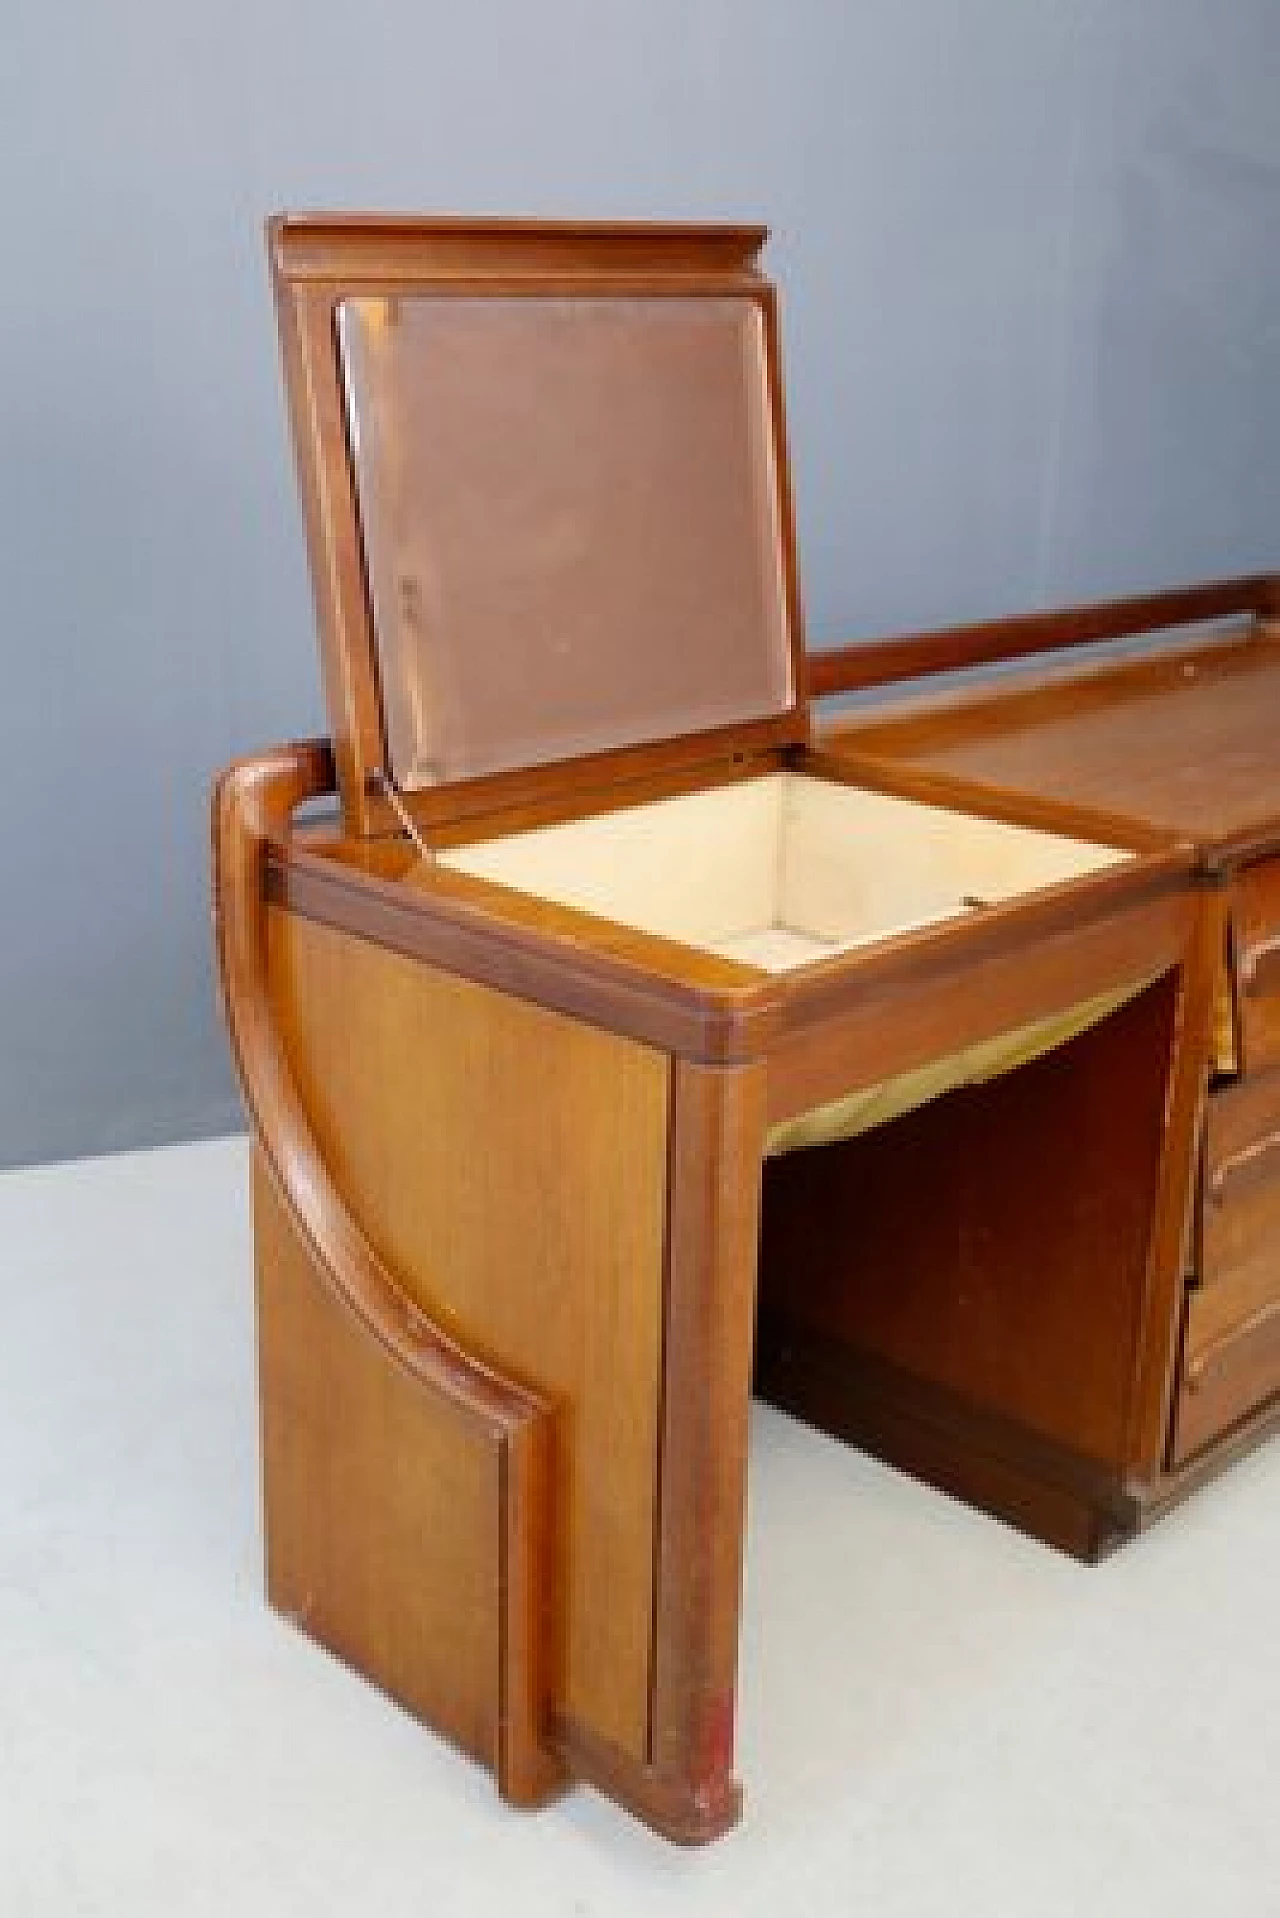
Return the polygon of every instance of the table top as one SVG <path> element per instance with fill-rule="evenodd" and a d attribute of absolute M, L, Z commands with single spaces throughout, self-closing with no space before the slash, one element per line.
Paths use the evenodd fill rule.
<path fill-rule="evenodd" d="M 841 718 L 830 727 L 828 743 L 869 759 L 909 766 L 1006 795 L 1025 795 L 1115 815 L 1194 840 L 1209 849 L 1256 840 L 1255 851 L 1280 846 L 1280 641 L 1262 629 L 1070 676 L 982 686 Z"/>

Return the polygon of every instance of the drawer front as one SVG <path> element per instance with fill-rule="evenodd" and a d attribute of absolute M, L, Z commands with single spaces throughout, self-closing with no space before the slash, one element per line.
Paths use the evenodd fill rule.
<path fill-rule="evenodd" d="M 1250 1073 L 1280 1064 L 1280 858 L 1274 858 L 1243 872 L 1236 883 L 1232 905 L 1239 1021 L 1243 1068 Z"/>
<path fill-rule="evenodd" d="M 1195 1268 L 1203 1286 L 1209 1289 L 1256 1269 L 1260 1283 L 1268 1271 L 1280 1296 L 1280 1070 L 1272 1069 L 1215 1093 L 1207 1102 L 1199 1249 Z"/>
<path fill-rule="evenodd" d="M 1172 1464 L 1180 1464 L 1280 1392 L 1280 1070 L 1272 1068 L 1214 1093 L 1207 1102 L 1197 1268 L 1200 1283 L 1189 1290 L 1185 1308 L 1180 1377 L 1173 1427 Z"/>
<path fill-rule="evenodd" d="M 1173 1427 L 1172 1463 L 1177 1466 L 1280 1393 L 1280 1300 L 1274 1287 L 1260 1283 L 1257 1273 L 1246 1271 L 1214 1288 L 1190 1291 L 1187 1302 L 1181 1380 Z"/>

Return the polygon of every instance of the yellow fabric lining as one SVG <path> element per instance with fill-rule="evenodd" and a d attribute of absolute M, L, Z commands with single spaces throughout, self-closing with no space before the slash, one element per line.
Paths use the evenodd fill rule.
<path fill-rule="evenodd" d="M 1030 1062 L 1076 1038 L 1142 992 L 1153 981 L 1149 979 L 1098 995 L 1068 1010 L 974 1044 L 905 1073 L 841 1097 L 772 1127 L 766 1139 L 766 1153 L 773 1157 L 796 1149 L 846 1140 L 899 1117 L 948 1092 L 970 1085 L 978 1085 Z"/>

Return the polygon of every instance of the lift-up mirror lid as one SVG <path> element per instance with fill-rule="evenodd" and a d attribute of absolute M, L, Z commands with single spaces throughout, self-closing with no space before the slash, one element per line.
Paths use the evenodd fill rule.
<path fill-rule="evenodd" d="M 422 813 L 545 796 L 580 786 L 804 739 L 807 725 L 792 513 L 787 474 L 774 290 L 757 268 L 761 228 L 577 225 L 313 217 L 272 220 L 269 241 L 320 628 L 328 706 L 348 827 L 367 832 L 390 824 L 378 787 L 388 777 Z"/>

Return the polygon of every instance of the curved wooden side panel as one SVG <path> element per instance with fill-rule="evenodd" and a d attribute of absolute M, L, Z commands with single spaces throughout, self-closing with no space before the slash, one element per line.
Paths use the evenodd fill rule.
<path fill-rule="evenodd" d="M 323 1160 L 276 1028 L 267 983 L 263 872 L 266 847 L 286 834 L 295 807 L 334 788 L 330 748 L 313 741 L 233 764 L 217 782 L 212 806 L 216 951 L 234 1057 L 255 1132 L 254 1187 L 269 1597 L 304 1629 L 494 1769 L 501 1793 L 513 1802 L 536 1803 L 561 1783 L 562 1765 L 545 1743 L 554 1622 L 542 1616 L 549 1591 L 551 1408 L 545 1400 L 472 1358 L 411 1300 L 360 1230 Z"/>

